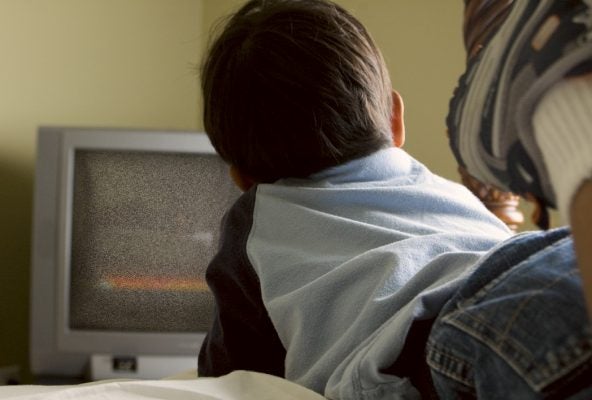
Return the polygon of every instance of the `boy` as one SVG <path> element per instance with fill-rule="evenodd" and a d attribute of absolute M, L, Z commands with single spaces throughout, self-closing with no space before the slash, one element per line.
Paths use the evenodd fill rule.
<path fill-rule="evenodd" d="M 220 250 L 209 267 L 207 278 L 218 304 L 214 324 L 200 352 L 199 376 L 218 376 L 240 368 L 287 377 L 330 398 L 349 399 L 415 398 L 432 393 L 424 352 L 432 324 L 446 302 L 457 293 L 485 252 L 511 236 L 509 230 L 463 187 L 435 176 L 401 149 L 405 136 L 402 99 L 392 89 L 381 54 L 362 25 L 339 6 L 324 0 L 251 0 L 233 16 L 211 47 L 203 66 L 204 124 L 214 146 L 231 167 L 231 175 L 245 192 L 225 217 Z M 446 338 L 435 343 L 446 347 Z"/>

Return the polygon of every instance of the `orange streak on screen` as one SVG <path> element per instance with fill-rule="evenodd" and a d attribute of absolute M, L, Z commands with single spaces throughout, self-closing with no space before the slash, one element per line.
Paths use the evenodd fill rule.
<path fill-rule="evenodd" d="M 101 283 L 101 286 L 109 289 L 124 290 L 155 291 L 197 292 L 209 291 L 207 284 L 203 279 L 195 278 L 160 277 L 151 276 L 141 277 L 111 276 L 106 276 Z"/>

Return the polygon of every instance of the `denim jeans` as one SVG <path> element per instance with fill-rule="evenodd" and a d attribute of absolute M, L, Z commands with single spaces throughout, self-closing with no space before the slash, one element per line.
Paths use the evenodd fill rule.
<path fill-rule="evenodd" d="M 484 259 L 455 296 L 445 306 L 432 328 L 426 350 L 433 383 L 439 397 L 443 399 L 479 398 L 484 399 L 592 399 L 592 331 L 584 303 L 581 280 L 577 269 L 572 240 L 568 230 L 563 228 L 544 232 L 532 232 L 515 236 L 494 250 Z"/>

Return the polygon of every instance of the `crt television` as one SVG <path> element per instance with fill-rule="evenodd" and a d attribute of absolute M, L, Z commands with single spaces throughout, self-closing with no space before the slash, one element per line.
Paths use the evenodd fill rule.
<path fill-rule="evenodd" d="M 213 298 L 205 282 L 205 270 L 217 247 L 220 223 L 225 212 L 239 195 L 228 174 L 226 165 L 216 154 L 205 133 L 61 127 L 41 127 L 38 132 L 33 219 L 30 343 L 31 372 L 37 377 L 56 377 L 90 379 L 121 377 L 156 378 L 174 374 L 187 367 L 196 368 L 198 350 L 212 319 Z"/>

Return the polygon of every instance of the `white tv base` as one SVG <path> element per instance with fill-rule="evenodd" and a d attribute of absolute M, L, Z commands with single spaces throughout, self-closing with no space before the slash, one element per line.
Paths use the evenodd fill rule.
<path fill-rule="evenodd" d="M 117 356 L 105 354 L 95 354 L 91 356 L 90 365 L 90 377 L 92 381 L 111 379 L 160 379 L 197 370 L 197 356 Z"/>

